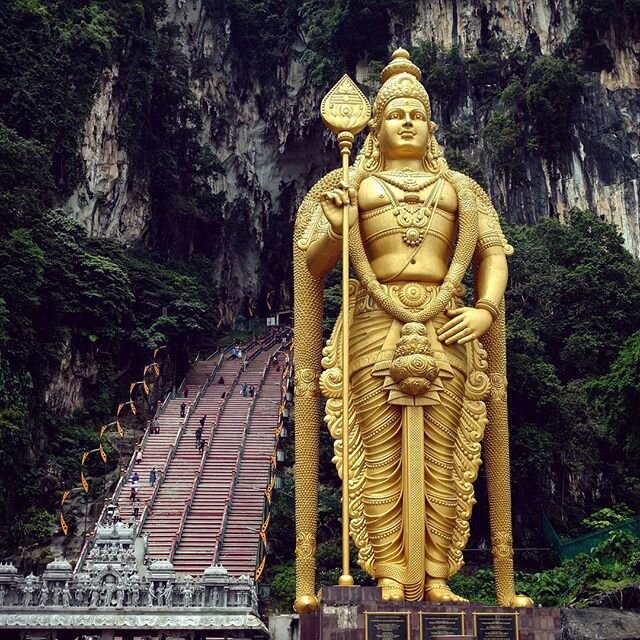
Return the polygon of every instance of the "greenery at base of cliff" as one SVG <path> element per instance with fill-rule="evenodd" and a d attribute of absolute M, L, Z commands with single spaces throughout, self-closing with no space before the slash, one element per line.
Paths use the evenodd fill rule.
<path fill-rule="evenodd" d="M 516 593 L 523 593 L 532 598 L 536 605 L 550 607 L 582 607 L 600 605 L 604 596 L 627 587 L 640 584 L 640 539 L 624 532 L 616 532 L 588 552 L 563 561 L 553 568 L 535 573 L 516 572 Z M 495 590 L 493 569 L 486 568 L 468 571 L 464 569 L 450 581 L 452 589 L 471 601 L 491 605 L 495 604 Z"/>
<path fill-rule="evenodd" d="M 3 480 L 0 490 L 0 547 L 35 543 L 38 538 L 30 535 L 32 520 L 42 521 L 42 510 L 54 510 L 61 489 L 76 486 L 81 452 L 96 447 L 98 425 L 112 415 L 115 401 L 126 399 L 133 369 L 138 371 L 149 362 L 153 347 L 167 346 L 168 362 L 177 363 L 184 371 L 184 359 L 191 349 L 216 335 L 214 319 L 219 300 L 212 285 L 212 264 L 203 259 L 186 264 L 166 264 L 155 254 L 129 250 L 114 242 L 87 238 L 83 230 L 60 210 L 32 211 L 30 227 L 13 227 L 0 240 L 0 259 L 4 266 L 0 273 L 0 467 Z M 65 375 L 75 382 L 76 366 L 86 370 L 79 375 L 87 403 L 75 416 L 53 411 L 56 391 L 48 387 L 69 358 L 79 359 Z M 89 473 L 102 473 L 102 469 L 89 467 Z M 167 380 L 176 372 L 166 371 Z"/>

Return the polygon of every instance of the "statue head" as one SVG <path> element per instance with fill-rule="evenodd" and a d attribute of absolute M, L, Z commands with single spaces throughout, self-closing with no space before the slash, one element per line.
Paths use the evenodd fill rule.
<path fill-rule="evenodd" d="M 375 99 L 372 118 L 369 123 L 369 134 L 365 142 L 363 151 L 365 159 L 364 167 L 366 171 L 374 172 L 384 168 L 384 133 L 383 128 L 391 111 L 400 110 L 400 114 L 391 114 L 391 117 L 402 117 L 402 111 L 409 109 L 422 113 L 418 118 L 425 121 L 425 127 L 420 127 L 412 146 L 419 144 L 425 170 L 432 172 L 441 170 L 438 161 L 442 155 L 440 148 L 433 134 L 438 127 L 431 120 L 431 109 L 430 100 L 426 90 L 420 81 L 422 71 L 409 59 L 409 53 L 403 49 L 398 49 L 392 55 L 392 60 L 384 69 L 381 74 L 382 85 Z M 406 153 L 412 152 L 408 143 Z"/>

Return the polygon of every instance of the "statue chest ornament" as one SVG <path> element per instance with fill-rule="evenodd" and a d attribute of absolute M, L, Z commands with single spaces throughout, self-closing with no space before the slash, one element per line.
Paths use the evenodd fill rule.
<path fill-rule="evenodd" d="M 403 242 L 410 247 L 417 247 L 421 245 L 429 228 L 429 224 L 437 205 L 444 186 L 444 179 L 437 175 L 420 178 L 409 173 L 383 172 L 375 176 L 393 205 L 393 214 L 397 225 L 402 231 Z M 403 192 L 403 198 L 398 198 L 388 186 L 390 185 Z M 426 197 L 422 199 L 419 192 L 431 187 Z"/>

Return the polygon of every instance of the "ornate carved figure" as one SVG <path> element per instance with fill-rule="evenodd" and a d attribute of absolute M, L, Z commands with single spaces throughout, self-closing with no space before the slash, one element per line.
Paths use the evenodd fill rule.
<path fill-rule="evenodd" d="M 173 587 L 172 583 L 168 581 L 165 586 L 164 591 L 165 606 L 169 607 L 173 606 Z"/>
<path fill-rule="evenodd" d="M 23 586 L 23 606 L 27 607 L 31 605 L 35 587 L 32 580 L 33 576 L 31 575 L 26 578 L 25 583 Z"/>
<path fill-rule="evenodd" d="M 75 590 L 75 599 L 78 606 L 83 606 L 85 598 L 85 585 L 82 583 L 78 583 Z"/>
<path fill-rule="evenodd" d="M 49 590 L 47 586 L 46 581 L 43 580 L 42 586 L 40 592 L 39 606 L 44 607 L 48 605 Z"/>
<path fill-rule="evenodd" d="M 131 585 L 131 598 L 130 602 L 131 606 L 137 607 L 139 603 L 140 593 L 140 586 L 138 580 L 134 578 Z"/>
<path fill-rule="evenodd" d="M 63 587 L 62 594 L 62 603 L 63 607 L 67 608 L 71 606 L 71 593 L 70 591 L 68 582 L 65 582 L 64 589 Z"/>
<path fill-rule="evenodd" d="M 147 605 L 150 607 L 154 606 L 154 600 L 156 596 L 155 593 L 154 586 L 153 582 L 149 582 L 147 597 Z"/>
<path fill-rule="evenodd" d="M 189 581 L 184 584 L 183 589 L 183 604 L 186 608 L 192 606 L 192 601 L 194 589 L 192 583 Z"/>
<path fill-rule="evenodd" d="M 101 587 L 95 583 L 90 586 L 91 590 L 90 605 L 89 603 L 90 608 L 94 608 L 98 606 L 100 598 L 101 592 Z"/>
<path fill-rule="evenodd" d="M 124 603 L 125 585 L 123 581 L 119 580 L 117 584 L 116 593 L 116 608 L 122 608 Z"/>
<path fill-rule="evenodd" d="M 294 248 L 296 381 L 296 441 L 297 611 L 304 612 L 317 607 L 314 588 L 319 391 L 327 398 L 325 421 L 335 441 L 335 462 L 342 476 L 345 417 L 343 413 L 343 376 L 348 375 L 348 503 L 351 537 L 359 551 L 359 564 L 377 581 L 386 600 L 462 601 L 448 586 L 448 579 L 461 568 L 474 498 L 473 485 L 480 463 L 481 441 L 484 436 L 498 599 L 502 605 L 529 603 L 515 595 L 513 584 L 508 449 L 505 394 L 504 292 L 507 281 L 506 256 L 512 253 L 488 196 L 471 178 L 449 169 L 435 138 L 429 97 L 407 52 L 399 49 L 382 73 L 382 86 L 376 98 L 368 135 L 345 184 L 336 170 L 319 181 L 305 198 L 297 215 Z M 345 206 L 349 227 L 349 259 L 357 278 L 350 283 L 349 306 L 342 309 L 329 341 L 322 351 L 322 280 L 340 258 Z M 467 307 L 462 279 L 471 268 L 475 279 L 475 304 Z M 345 326 L 348 331 L 349 362 L 343 362 L 341 347 Z"/>

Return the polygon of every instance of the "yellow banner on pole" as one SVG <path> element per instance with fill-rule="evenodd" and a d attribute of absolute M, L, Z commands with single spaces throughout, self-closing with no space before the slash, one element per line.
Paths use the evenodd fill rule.
<path fill-rule="evenodd" d="M 116 420 L 116 426 L 118 433 L 121 438 L 124 437 L 124 431 L 121 424 L 119 420 Z"/>
<path fill-rule="evenodd" d="M 104 433 L 108 427 L 108 425 L 103 425 L 100 430 L 100 439 L 102 439 L 104 435 Z"/>
<path fill-rule="evenodd" d="M 99 446 L 99 450 L 100 456 L 105 464 L 107 463 L 107 456 L 106 452 L 103 447 L 102 443 L 100 443 Z"/>
<path fill-rule="evenodd" d="M 122 409 L 124 405 L 121 402 L 118 406 L 117 410 L 116 415 L 119 416 Z"/>
<path fill-rule="evenodd" d="M 81 465 L 84 465 L 88 457 L 90 452 L 87 451 L 82 454 L 81 463 Z"/>
<path fill-rule="evenodd" d="M 70 493 L 70 490 L 65 490 L 62 495 L 61 500 L 61 504 L 60 502 L 61 507 L 63 506 L 66 500 Z"/>
<path fill-rule="evenodd" d="M 68 535 L 68 526 L 65 519 L 63 514 L 61 510 L 60 515 L 60 523 L 61 529 L 64 535 Z"/>
<path fill-rule="evenodd" d="M 80 472 L 80 476 L 81 484 L 83 489 L 87 494 L 89 491 L 89 485 L 83 471 Z"/>

